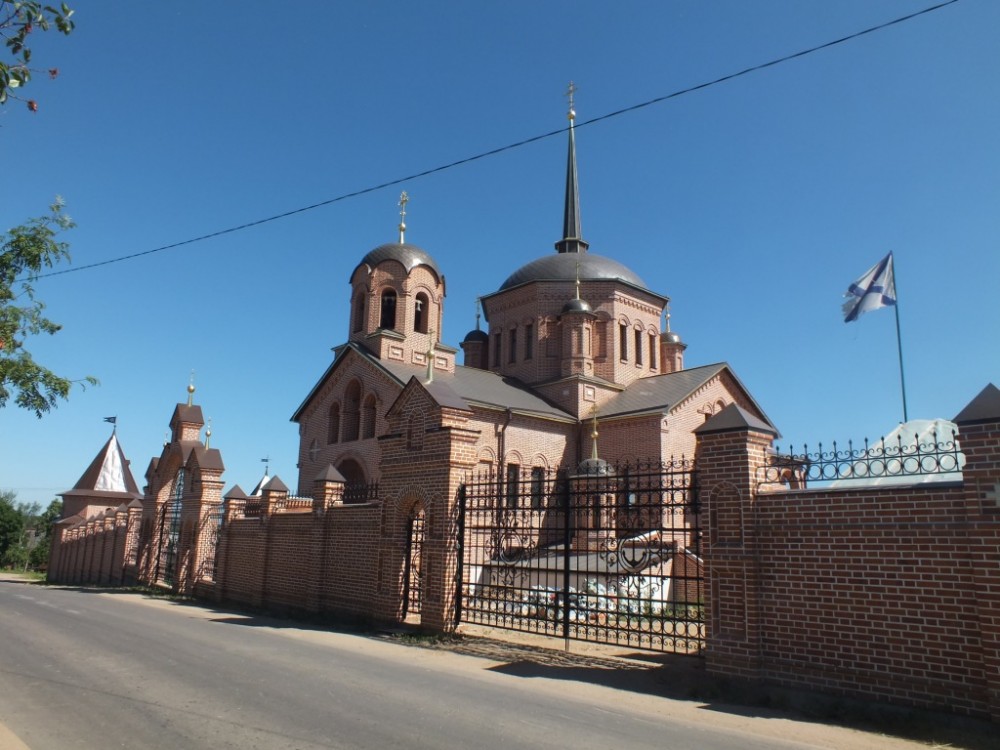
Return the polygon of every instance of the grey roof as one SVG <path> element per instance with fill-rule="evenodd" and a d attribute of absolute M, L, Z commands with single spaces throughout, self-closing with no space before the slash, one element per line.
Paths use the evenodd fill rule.
<path fill-rule="evenodd" d="M 591 306 L 585 300 L 574 298 L 566 303 L 562 309 L 562 314 L 573 313 L 593 313 Z"/>
<path fill-rule="evenodd" d="M 288 492 L 289 490 L 287 486 L 282 481 L 277 475 L 268 480 L 266 484 L 261 488 L 262 492 Z"/>
<path fill-rule="evenodd" d="M 770 424 L 762 421 L 733 402 L 727 406 L 693 431 L 697 434 L 704 434 L 739 431 L 751 429 L 776 436 L 777 432 Z"/>
<path fill-rule="evenodd" d="M 644 413 L 666 413 L 675 407 L 707 382 L 724 371 L 734 380 L 763 419 L 762 425 L 777 434 L 777 430 L 771 423 L 769 419 L 726 363 L 717 363 L 652 377 L 642 378 L 629 385 L 625 390 L 611 398 L 600 410 L 600 417 L 605 418 Z"/>
<path fill-rule="evenodd" d="M 323 482 L 332 482 L 346 484 L 346 479 L 332 464 L 328 464 L 315 478 L 314 481 Z"/>
<path fill-rule="evenodd" d="M 454 374 L 435 371 L 430 391 L 432 396 L 446 398 L 453 405 L 458 405 L 451 393 L 468 404 L 503 409 L 509 408 L 516 412 L 565 421 L 577 422 L 570 414 L 542 398 L 516 379 L 501 376 L 493 372 L 470 367 L 456 366 Z M 390 376 L 402 387 L 414 376 L 422 381 L 426 379 L 426 367 L 405 364 L 378 359 L 356 343 L 351 342 L 338 349 L 338 356 L 319 380 L 292 416 L 292 421 L 297 421 L 320 387 L 351 351 L 364 358 Z"/>
<path fill-rule="evenodd" d="M 665 412 L 674 407 L 707 382 L 728 367 L 725 362 L 682 370 L 677 372 L 643 378 L 635 381 L 624 390 L 607 401 L 600 411 L 600 416 L 604 418 L 644 412 Z"/>
<path fill-rule="evenodd" d="M 618 261 L 597 254 L 587 253 L 556 253 L 543 256 L 523 266 L 508 277 L 497 291 L 502 291 L 528 283 L 539 281 L 576 281 L 579 262 L 579 277 L 581 281 L 602 280 L 617 280 L 649 292 L 647 284 L 636 274 Z"/>
<path fill-rule="evenodd" d="M 247 499 L 247 496 L 244 490 L 243 491 L 239 484 L 235 484 L 223 497 L 228 500 L 231 499 Z"/>
<path fill-rule="evenodd" d="M 952 421 L 958 424 L 976 424 L 1000 421 L 1000 390 L 990 382 Z"/>
<path fill-rule="evenodd" d="M 577 421 L 570 414 L 539 396 L 517 379 L 501 376 L 493 372 L 471 367 L 456 366 L 454 373 L 434 372 L 434 379 L 428 388 L 431 395 L 437 398 L 446 394 L 445 386 L 468 404 L 505 409 L 509 408 L 520 413 L 564 420 Z M 379 360 L 365 355 L 389 373 L 402 385 L 414 376 L 423 381 L 426 376 L 426 368 Z M 458 405 L 440 402 L 444 405 Z"/>
<path fill-rule="evenodd" d="M 355 269 L 363 265 L 367 265 L 373 268 L 383 261 L 394 260 L 400 263 L 409 274 L 416 266 L 423 265 L 431 269 L 439 279 L 443 277 L 436 263 L 428 253 L 417 246 L 406 243 L 389 243 L 377 247 L 370 251 L 361 261 Z"/>
<path fill-rule="evenodd" d="M 478 342 L 487 342 L 489 338 L 488 334 L 480 329 L 471 330 L 464 338 L 463 343 Z"/>
<path fill-rule="evenodd" d="M 173 425 L 177 421 L 184 423 L 191 423 L 200 425 L 204 425 L 204 419 L 200 405 L 190 405 L 178 403 L 169 424 Z"/>

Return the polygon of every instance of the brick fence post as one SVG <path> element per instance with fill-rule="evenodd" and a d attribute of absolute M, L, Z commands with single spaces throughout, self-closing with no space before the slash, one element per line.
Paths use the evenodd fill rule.
<path fill-rule="evenodd" d="M 970 511 L 969 553 L 976 593 L 970 614 L 978 621 L 989 711 L 993 722 L 1000 722 L 1000 391 L 991 383 L 953 419 L 958 426 L 960 446 L 967 460 L 962 474 Z"/>
<path fill-rule="evenodd" d="M 709 671 L 744 677 L 759 677 L 762 653 L 759 605 L 760 575 L 755 534 L 755 499 L 758 468 L 766 464 L 776 433 L 774 429 L 735 404 L 731 404 L 696 429 L 696 465 L 704 536 L 706 638 L 706 666 Z"/>

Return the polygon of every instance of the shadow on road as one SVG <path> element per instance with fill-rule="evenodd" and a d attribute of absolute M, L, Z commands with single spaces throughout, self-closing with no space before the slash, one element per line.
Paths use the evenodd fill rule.
<path fill-rule="evenodd" d="M 997 745 L 995 724 L 944 713 L 891 706 L 798 689 L 785 688 L 754 682 L 731 679 L 708 673 L 700 657 L 639 651 L 619 652 L 612 656 L 561 650 L 563 642 L 554 638 L 552 647 L 467 635 L 427 635 L 415 627 L 395 624 L 388 628 L 365 620 L 297 613 L 287 617 L 231 605 L 221 606 L 202 600 L 180 598 L 168 592 L 135 587 L 58 586 L 62 589 L 92 594 L 128 595 L 166 601 L 181 607 L 195 607 L 209 614 L 210 621 L 223 625 L 342 633 L 396 644 L 402 647 L 431 649 L 482 659 L 489 662 L 483 669 L 521 678 L 561 680 L 596 685 L 623 691 L 698 703 L 702 709 L 736 715 L 823 723 L 929 743 L 933 745 L 974 750 L 995 750 Z M 0 584 L 48 585 L 43 582 L 0 575 Z"/>

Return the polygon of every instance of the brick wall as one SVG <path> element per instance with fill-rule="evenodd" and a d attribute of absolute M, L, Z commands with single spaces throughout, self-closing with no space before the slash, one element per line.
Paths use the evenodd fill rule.
<path fill-rule="evenodd" d="M 767 461 L 772 435 L 749 425 L 714 431 L 710 420 L 698 434 L 698 459 L 703 507 L 708 513 L 706 553 L 709 635 L 706 653 L 708 670 L 849 695 L 1000 719 L 1000 510 L 996 501 L 1000 477 L 1000 412 L 984 423 L 959 422 L 959 441 L 967 460 L 963 481 L 943 484 L 825 490 L 760 491 L 755 481 L 756 470 Z"/>

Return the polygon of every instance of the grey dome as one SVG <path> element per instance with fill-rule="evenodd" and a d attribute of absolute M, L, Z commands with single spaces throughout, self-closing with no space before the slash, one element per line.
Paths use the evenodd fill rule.
<path fill-rule="evenodd" d="M 442 275 L 435 261 L 427 252 L 416 246 L 406 243 L 389 243 L 377 247 L 367 253 L 355 269 L 363 265 L 367 265 L 372 268 L 387 260 L 394 260 L 400 263 L 409 274 L 416 266 L 423 265 L 431 269 L 440 280 Z"/>
<path fill-rule="evenodd" d="M 488 343 L 489 337 L 487 333 L 479 329 L 474 329 L 466 335 L 462 343 L 471 343 L 475 342 Z"/>
<path fill-rule="evenodd" d="M 562 309 L 562 314 L 573 313 L 593 313 L 591 306 L 585 301 L 581 299 L 573 299 L 566 303 Z"/>
<path fill-rule="evenodd" d="M 500 287 L 499 292 L 527 283 L 538 281 L 576 281 L 579 263 L 579 277 L 581 281 L 604 280 L 619 280 L 644 290 L 648 290 L 646 283 L 635 273 L 622 264 L 609 258 L 588 252 L 589 253 L 567 253 L 549 254 L 528 263 L 509 276 Z"/>
<path fill-rule="evenodd" d="M 591 476 L 609 476 L 612 472 L 611 467 L 608 462 L 603 459 L 597 458 L 588 458 L 581 462 L 578 468 L 578 476 L 582 475 Z"/>
<path fill-rule="evenodd" d="M 661 334 L 661 336 L 663 341 L 669 343 L 681 343 L 681 338 L 676 332 L 668 331 Z"/>

